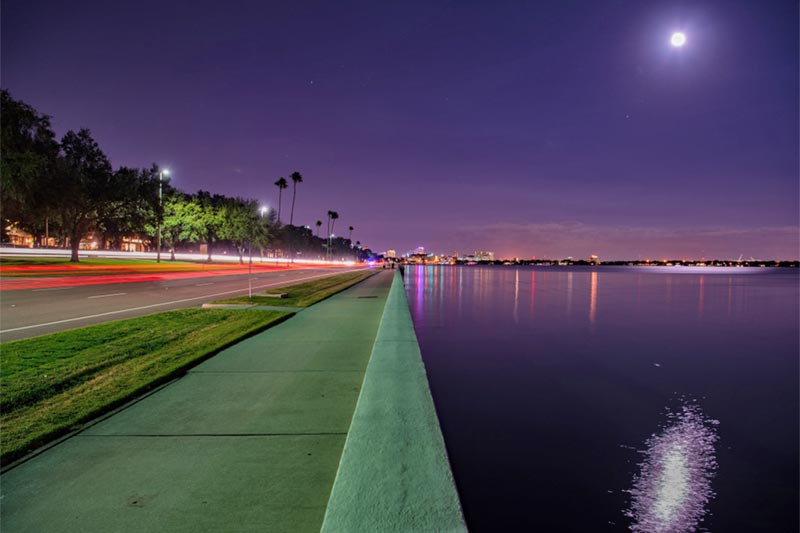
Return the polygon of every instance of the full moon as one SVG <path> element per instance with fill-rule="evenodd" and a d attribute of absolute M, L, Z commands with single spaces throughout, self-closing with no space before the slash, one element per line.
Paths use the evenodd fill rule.
<path fill-rule="evenodd" d="M 684 33 L 676 32 L 672 34 L 670 42 L 673 47 L 683 47 L 686 42 L 686 37 Z"/>

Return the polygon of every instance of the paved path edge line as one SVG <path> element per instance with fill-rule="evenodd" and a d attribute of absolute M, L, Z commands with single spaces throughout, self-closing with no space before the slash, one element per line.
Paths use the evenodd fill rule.
<path fill-rule="evenodd" d="M 326 510 L 321 532 L 397 531 L 463 531 L 467 529 L 412 321 L 401 276 L 396 272 L 385 306 Z"/>

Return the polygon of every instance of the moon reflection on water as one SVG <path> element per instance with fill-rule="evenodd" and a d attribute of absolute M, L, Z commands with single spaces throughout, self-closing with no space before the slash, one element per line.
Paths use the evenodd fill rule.
<path fill-rule="evenodd" d="M 652 435 L 646 442 L 646 448 L 643 452 L 644 460 L 639 464 L 640 470 L 633 480 L 633 487 L 628 491 L 631 496 L 630 508 L 624 513 L 633 520 L 629 530 L 638 533 L 679 533 L 695 531 L 706 514 L 709 501 L 714 497 L 711 482 L 717 470 L 717 464 L 714 446 L 718 439 L 716 427 L 720 422 L 705 417 L 700 408 L 694 404 L 684 404 L 678 412 L 667 412 L 667 422 L 659 433 Z"/>

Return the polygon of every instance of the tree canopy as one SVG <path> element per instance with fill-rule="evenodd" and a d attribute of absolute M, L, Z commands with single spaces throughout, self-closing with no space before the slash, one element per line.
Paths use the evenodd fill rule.
<path fill-rule="evenodd" d="M 87 244 L 101 249 L 121 249 L 134 242 L 139 249 L 155 250 L 159 226 L 162 239 L 173 261 L 177 250 L 182 248 L 193 251 L 198 244 L 205 245 L 208 261 L 215 251 L 235 250 L 243 263 L 245 253 L 255 248 L 262 254 L 270 248 L 276 256 L 290 249 L 292 257 L 320 258 L 325 255 L 341 258 L 361 254 L 361 247 L 354 247 L 349 239 L 330 237 L 339 213 L 328 211 L 328 234 L 322 239 L 306 226 L 293 226 L 293 219 L 297 184 L 303 182 L 303 176 L 297 170 L 289 175 L 293 183 L 292 208 L 289 225 L 280 224 L 280 196 L 289 183 L 284 177 L 274 182 L 279 190 L 278 213 L 259 210 L 257 200 L 222 195 L 203 190 L 190 194 L 174 189 L 167 180 L 160 182 L 161 169 L 155 164 L 145 168 L 120 167 L 115 169 L 88 129 L 70 130 L 58 141 L 48 117 L 2 90 L 0 97 L 2 117 L 0 136 L 0 157 L 2 240 L 8 242 L 12 228 L 30 233 L 35 246 L 57 246 L 70 248 L 72 261 L 78 261 L 80 247 Z M 318 219 L 317 231 L 322 224 Z"/>

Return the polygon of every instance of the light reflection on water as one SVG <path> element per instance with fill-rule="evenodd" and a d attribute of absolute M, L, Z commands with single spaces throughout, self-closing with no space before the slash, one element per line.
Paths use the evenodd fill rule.
<path fill-rule="evenodd" d="M 719 474 L 713 484 L 719 496 L 709 505 L 713 516 L 703 523 L 717 531 L 749 529 L 797 530 L 798 466 L 798 272 L 785 269 L 510 267 L 409 267 L 406 283 L 414 321 L 468 523 L 473 531 L 536 528 L 549 531 L 626 531 L 632 524 L 620 511 L 630 506 L 628 491 L 640 459 L 633 449 L 641 448 L 660 421 L 665 405 L 677 409 L 675 397 L 693 398 L 707 415 L 720 420 Z"/>
<path fill-rule="evenodd" d="M 594 324 L 595 320 L 596 313 L 597 297 L 597 272 L 593 271 L 591 273 L 590 307 L 589 312 L 589 317 L 590 323 Z"/>
<path fill-rule="evenodd" d="M 634 478 L 633 488 L 629 491 L 632 497 L 631 506 L 625 513 L 632 521 L 630 529 L 636 533 L 690 533 L 696 530 L 708 511 L 708 504 L 714 495 L 712 481 L 717 469 L 715 445 L 718 439 L 716 427 L 720 422 L 705 417 L 699 406 L 688 402 L 675 412 L 667 411 L 667 421 L 661 431 L 649 438 L 643 453 L 645 458 Z"/>
<path fill-rule="evenodd" d="M 714 302 L 707 302 L 707 275 L 695 273 L 697 269 L 685 267 L 668 272 L 656 267 L 634 269 L 651 271 L 624 273 L 627 278 L 635 278 L 635 289 L 617 286 L 621 271 L 606 272 L 588 269 L 578 272 L 555 267 L 536 269 L 528 267 L 496 267 L 497 273 L 486 267 L 409 266 L 415 292 L 414 302 L 419 320 L 426 320 L 426 302 L 432 302 L 441 309 L 446 302 L 455 302 L 460 306 L 459 313 L 464 313 L 465 283 L 472 289 L 470 303 L 477 303 L 478 309 L 498 308 L 498 298 L 511 297 L 513 304 L 505 309 L 513 315 L 519 311 L 520 291 L 529 287 L 527 317 L 533 317 L 537 308 L 537 282 L 541 285 L 542 299 L 538 306 L 567 317 L 573 315 L 573 310 L 586 317 L 591 324 L 597 319 L 598 304 L 604 295 L 622 288 L 628 301 L 614 302 L 624 304 L 623 311 L 641 311 L 643 290 L 647 292 L 645 304 L 651 316 L 687 311 L 687 306 L 694 306 L 696 318 L 704 318 L 707 305 L 714 304 L 712 320 L 716 321 L 721 311 L 728 317 L 745 310 L 751 297 L 759 297 L 751 284 L 734 281 L 739 277 L 745 279 L 742 270 L 764 270 L 755 269 L 719 268 L 729 271 L 713 281 L 712 286 Z M 501 286 L 512 286 L 514 293 L 505 294 L 497 289 Z M 610 283 L 602 288 L 604 282 Z M 701 270 L 712 270 L 708 267 Z"/>

